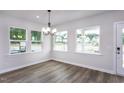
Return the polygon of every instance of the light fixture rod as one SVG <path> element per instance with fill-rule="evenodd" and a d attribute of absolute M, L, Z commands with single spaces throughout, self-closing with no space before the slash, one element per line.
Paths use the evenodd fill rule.
<path fill-rule="evenodd" d="M 48 27 L 51 27 L 51 17 L 50 19 L 51 15 L 51 10 L 48 10 Z"/>

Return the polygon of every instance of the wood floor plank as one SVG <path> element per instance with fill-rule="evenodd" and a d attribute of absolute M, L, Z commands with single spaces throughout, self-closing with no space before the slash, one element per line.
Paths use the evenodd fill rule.
<path fill-rule="evenodd" d="M 30 66 L 17 70 L 3 74 L 0 75 L 0 83 L 124 83 L 124 77 L 115 75 L 110 75 L 112 74 L 105 73 L 98 71 L 89 69 L 76 66 L 64 63 L 51 60 L 51 61 L 46 62 Z"/>

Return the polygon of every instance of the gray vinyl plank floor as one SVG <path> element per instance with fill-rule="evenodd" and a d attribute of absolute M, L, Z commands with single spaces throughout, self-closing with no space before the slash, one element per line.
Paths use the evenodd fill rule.
<path fill-rule="evenodd" d="M 35 65 L 30 66 L 17 70 L 13 71 L 3 74 L 0 75 L 0 83 L 123 83 L 124 81 L 124 77 L 110 74 L 94 70 L 89 69 L 76 66 L 64 63 L 51 60 L 51 61 L 46 62 L 37 64 Z"/>

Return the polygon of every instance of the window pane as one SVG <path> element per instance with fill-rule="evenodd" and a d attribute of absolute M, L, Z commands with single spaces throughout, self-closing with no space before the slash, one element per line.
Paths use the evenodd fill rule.
<path fill-rule="evenodd" d="M 123 62 L 123 68 L 124 66 L 124 29 L 122 29 L 122 44 L 123 56 L 122 58 Z"/>
<path fill-rule="evenodd" d="M 81 30 L 77 30 L 77 51 L 81 52 L 83 49 L 82 50 L 83 46 L 82 48 L 83 44 L 83 42 L 82 38 L 83 40 L 82 31 Z"/>
<path fill-rule="evenodd" d="M 99 27 L 94 27 L 96 28 L 85 29 L 81 30 L 77 30 L 77 51 L 82 52 L 82 51 L 85 52 L 92 52 L 96 53 L 99 52 L 99 43 L 100 45 L 99 41 L 99 37 L 100 31 Z"/>
<path fill-rule="evenodd" d="M 62 31 L 64 32 L 57 32 L 54 38 L 54 50 L 58 50 L 67 51 L 67 31 Z"/>
<path fill-rule="evenodd" d="M 32 42 L 31 48 L 32 50 L 32 52 L 41 51 L 41 42 Z"/>
<path fill-rule="evenodd" d="M 25 29 L 17 28 L 10 27 L 10 39 L 13 40 L 26 40 L 26 30 Z"/>
<path fill-rule="evenodd" d="M 31 31 L 31 40 L 34 41 L 41 41 L 41 32 L 35 31 Z"/>
<path fill-rule="evenodd" d="M 24 42 L 11 41 L 10 44 L 10 48 L 11 54 L 17 53 L 26 52 L 26 43 Z"/>
<path fill-rule="evenodd" d="M 41 51 L 42 44 L 41 46 L 42 43 L 40 42 L 42 41 L 41 38 L 41 32 L 37 31 L 31 31 L 31 37 L 32 43 L 31 48 L 32 52 Z"/>

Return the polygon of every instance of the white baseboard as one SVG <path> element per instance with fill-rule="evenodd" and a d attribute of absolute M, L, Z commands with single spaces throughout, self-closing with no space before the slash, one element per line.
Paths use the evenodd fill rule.
<path fill-rule="evenodd" d="M 60 59 L 52 58 L 52 60 L 58 61 L 69 64 L 75 65 L 81 67 L 87 68 L 100 71 L 103 72 L 105 72 L 111 74 L 116 74 L 114 71 L 105 69 L 99 68 L 92 66 L 82 64 L 74 63 Z"/>
<path fill-rule="evenodd" d="M 1 70 L 0 73 L 1 74 L 5 73 L 16 70 L 29 66 L 34 65 L 36 64 L 45 62 L 50 60 L 54 60 L 60 62 L 58 61 L 65 63 L 75 65 L 81 67 L 87 68 L 100 71 L 103 72 L 110 73 L 111 74 L 115 74 L 115 72 L 111 70 L 101 69 L 103 68 L 97 68 L 93 66 L 86 65 L 82 64 L 74 63 L 60 59 L 52 58 L 47 58 L 49 59 L 42 60 L 35 62 L 31 62 L 33 63 L 26 64 L 12 68 Z"/>
<path fill-rule="evenodd" d="M 15 67 L 7 69 L 1 70 L 0 73 L 1 74 L 5 73 L 16 70 L 29 66 L 34 65 L 36 64 L 45 62 L 51 60 L 49 57 L 48 59 L 36 61 L 37 62 L 33 62 L 26 64 Z"/>

